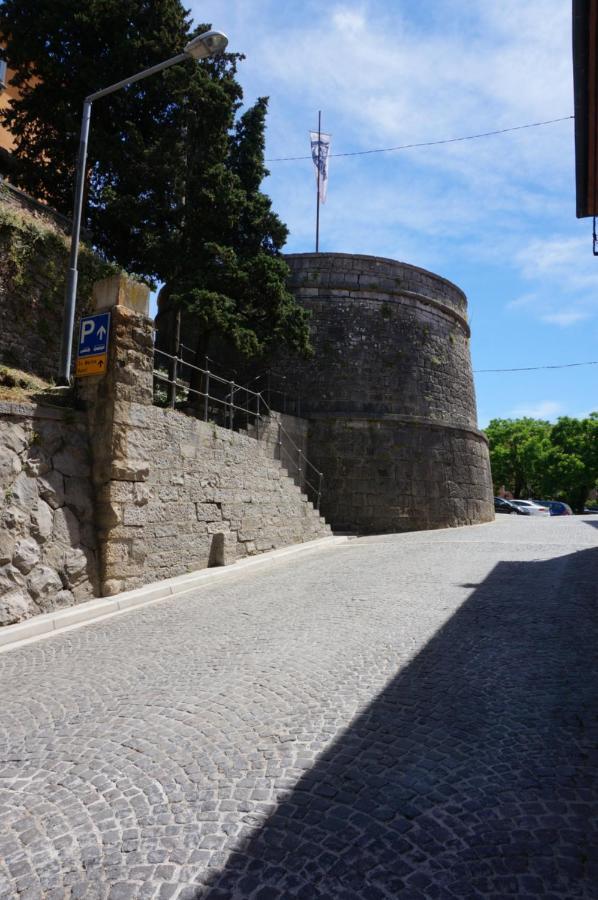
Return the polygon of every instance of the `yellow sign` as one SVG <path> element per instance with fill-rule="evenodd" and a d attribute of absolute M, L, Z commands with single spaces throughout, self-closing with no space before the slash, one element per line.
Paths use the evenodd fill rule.
<path fill-rule="evenodd" d="M 76 377 L 82 377 L 94 375 L 102 375 L 106 373 L 107 359 L 107 353 L 83 357 L 79 357 L 76 362 L 76 369 L 75 373 Z"/>

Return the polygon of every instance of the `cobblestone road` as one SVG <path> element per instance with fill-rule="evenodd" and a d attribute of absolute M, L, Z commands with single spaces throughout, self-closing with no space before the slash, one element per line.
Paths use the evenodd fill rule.
<path fill-rule="evenodd" d="M 489 526 L 361 539 L 139 611 L 0 655 L 0 897 L 25 900 L 76 898 L 368 898 L 598 898 L 597 752 L 598 520 L 503 518 Z"/>

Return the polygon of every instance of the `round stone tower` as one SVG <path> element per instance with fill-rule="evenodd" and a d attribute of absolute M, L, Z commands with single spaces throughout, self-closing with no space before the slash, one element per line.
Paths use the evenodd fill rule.
<path fill-rule="evenodd" d="M 336 530 L 376 533 L 463 525 L 493 520 L 494 514 L 488 448 L 484 435 L 478 431 L 470 355 L 466 297 L 458 287 L 431 272 L 393 260 L 369 256 L 332 253 L 286 255 L 292 273 L 290 287 L 300 303 L 312 313 L 311 328 L 315 356 L 309 360 L 288 360 L 282 364 L 301 394 L 302 416 L 310 420 L 309 459 L 325 474 L 322 513 Z"/>

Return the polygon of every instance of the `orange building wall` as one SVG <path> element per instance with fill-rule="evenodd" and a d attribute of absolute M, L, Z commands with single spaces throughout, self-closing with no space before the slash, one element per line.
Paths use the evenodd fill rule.
<path fill-rule="evenodd" d="M 10 100 L 20 97 L 20 91 L 9 83 L 15 71 L 8 68 L 6 76 L 6 87 L 0 93 L 0 110 L 4 110 L 8 105 Z M 11 152 L 14 147 L 15 143 L 13 136 L 4 125 L 0 123 L 0 148 Z"/>

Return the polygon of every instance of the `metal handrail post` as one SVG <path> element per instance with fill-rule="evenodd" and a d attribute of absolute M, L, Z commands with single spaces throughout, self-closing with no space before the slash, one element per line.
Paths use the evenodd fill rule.
<path fill-rule="evenodd" d="M 259 391 L 256 395 L 256 437 L 259 441 L 259 427 L 261 414 L 260 413 L 260 404 L 261 394 Z"/>
<path fill-rule="evenodd" d="M 180 345 L 181 311 L 179 310 L 176 315 L 175 338 L 174 357 L 171 361 L 170 371 L 169 398 L 171 408 L 175 408 L 176 403 L 178 372 L 178 365 L 179 361 Z"/>
<path fill-rule="evenodd" d="M 299 482 L 299 487 L 302 488 L 302 475 L 301 477 L 302 469 L 301 463 L 302 461 L 302 451 L 300 447 L 298 450 L 298 458 L 297 471 Z"/>
<path fill-rule="evenodd" d="M 204 408 L 204 419 L 207 423 L 209 412 L 209 399 L 210 377 L 210 372 L 208 368 L 206 368 L 205 373 L 205 385 Z"/>
<path fill-rule="evenodd" d="M 321 471 L 319 474 L 319 479 L 317 497 L 316 506 L 316 510 L 319 511 L 320 507 L 322 489 L 322 485 L 323 475 Z"/>
<path fill-rule="evenodd" d="M 177 384 L 178 374 L 178 360 L 175 356 L 175 358 L 172 362 L 172 366 L 171 379 L 169 385 L 170 401 L 170 405 L 173 410 L 176 405 Z"/>
<path fill-rule="evenodd" d="M 278 459 L 282 462 L 282 430 L 280 422 L 279 421 L 278 428 L 278 449 L 279 455 Z"/>
<path fill-rule="evenodd" d="M 234 423 L 234 395 L 235 383 L 232 381 L 229 382 L 230 390 L 230 394 L 229 417 L 229 427 L 232 431 Z"/>

